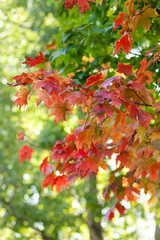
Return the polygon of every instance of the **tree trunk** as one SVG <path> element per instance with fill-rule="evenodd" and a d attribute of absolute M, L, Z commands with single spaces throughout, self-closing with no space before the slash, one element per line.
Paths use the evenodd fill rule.
<path fill-rule="evenodd" d="M 98 195 L 97 185 L 96 176 L 93 174 L 91 174 L 89 178 L 87 180 L 87 186 L 85 190 L 85 195 L 87 204 L 86 208 L 87 207 L 88 218 L 87 223 L 89 229 L 90 235 L 90 240 L 103 240 L 101 222 L 101 207 L 98 203 L 97 195 Z M 96 222 L 95 220 L 96 218 Z"/>
<path fill-rule="evenodd" d="M 155 236 L 155 240 L 160 240 L 160 228 L 158 224 L 156 224 Z"/>

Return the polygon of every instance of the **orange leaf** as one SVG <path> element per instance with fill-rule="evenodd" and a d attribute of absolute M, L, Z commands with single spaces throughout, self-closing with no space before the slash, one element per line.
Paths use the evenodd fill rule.
<path fill-rule="evenodd" d="M 89 9 L 90 10 L 91 10 L 88 2 L 91 1 L 95 3 L 97 1 L 93 0 L 67 0 L 64 2 L 65 8 L 67 8 L 72 9 L 75 4 L 78 4 L 78 7 L 81 13 L 82 14 Z"/>
<path fill-rule="evenodd" d="M 126 75 L 126 76 L 130 76 L 134 75 L 133 71 L 132 70 L 133 66 L 131 65 L 127 65 L 120 62 L 118 62 L 118 68 L 116 72 L 122 73 Z"/>
<path fill-rule="evenodd" d="M 24 162 L 26 158 L 30 161 L 32 154 L 34 151 L 34 150 L 30 148 L 26 145 L 24 145 L 20 150 L 19 152 L 20 154 L 19 160 L 20 158 L 20 163 Z"/>
<path fill-rule="evenodd" d="M 47 160 L 48 158 L 47 156 L 43 161 L 40 166 L 40 171 L 44 174 L 46 174 L 48 172 L 49 164 Z"/>
<path fill-rule="evenodd" d="M 44 58 L 42 53 L 41 51 L 39 56 L 35 56 L 33 60 L 32 58 L 26 56 L 25 58 L 28 60 L 25 62 L 23 62 L 23 64 L 27 64 L 31 67 L 32 67 L 38 64 L 42 63 L 48 59 L 46 59 Z"/>
<path fill-rule="evenodd" d="M 141 11 L 142 12 L 137 13 L 133 19 L 132 29 L 134 33 L 134 30 L 135 32 L 141 23 L 144 29 L 149 31 L 150 29 L 151 23 L 149 19 L 150 17 L 153 18 L 157 17 L 158 15 L 156 11 L 157 10 L 150 7 L 148 7 L 149 5 L 148 6 L 144 6 Z"/>
<path fill-rule="evenodd" d="M 17 107 L 19 107 L 20 110 L 23 105 L 27 105 L 29 97 L 30 97 L 30 93 L 28 89 L 27 88 L 22 86 L 19 91 L 20 92 L 16 92 L 16 96 L 17 98 L 14 102 Z"/>
<path fill-rule="evenodd" d="M 53 103 L 52 99 L 51 99 L 49 94 L 44 90 L 40 90 L 36 93 L 38 96 L 37 100 L 36 103 L 37 101 L 37 106 L 43 101 L 45 106 L 48 108 L 50 108 L 50 107 Z"/>
<path fill-rule="evenodd" d="M 114 55 L 118 52 L 119 52 L 122 45 L 123 51 L 124 53 L 128 54 L 132 48 L 132 47 L 131 43 L 133 42 L 132 37 L 126 32 L 125 32 L 121 39 L 116 42 L 116 47 Z"/>
<path fill-rule="evenodd" d="M 61 121 L 65 121 L 66 119 L 67 113 L 68 111 L 71 115 L 72 114 L 72 110 L 70 104 L 66 102 L 59 102 L 55 103 L 52 107 L 51 112 L 49 116 L 53 116 L 54 114 L 55 118 L 54 120 L 56 124 L 61 120 Z"/>

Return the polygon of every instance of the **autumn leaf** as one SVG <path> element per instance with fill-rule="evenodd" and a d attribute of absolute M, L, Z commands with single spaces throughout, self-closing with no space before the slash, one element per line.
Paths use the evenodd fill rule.
<path fill-rule="evenodd" d="M 53 186 L 57 187 L 56 188 L 56 191 L 59 193 L 62 189 L 63 187 L 68 188 L 68 185 L 67 176 L 63 175 L 64 176 L 57 176 L 54 180 Z"/>
<path fill-rule="evenodd" d="M 43 101 L 45 106 L 49 109 L 53 103 L 53 102 L 49 94 L 44 90 L 38 90 L 38 92 L 36 93 L 38 97 L 37 98 L 37 102 L 36 100 L 37 106 Z"/>
<path fill-rule="evenodd" d="M 146 128 L 149 126 L 149 123 L 152 118 L 153 117 L 146 112 L 145 111 L 138 108 L 137 107 L 136 105 L 132 103 L 130 106 L 130 116 L 134 118 L 138 117 L 138 119 L 141 125 Z"/>
<path fill-rule="evenodd" d="M 49 168 L 48 157 L 46 157 L 43 161 L 40 166 L 40 171 L 44 174 L 46 174 L 47 173 Z"/>
<path fill-rule="evenodd" d="M 18 135 L 18 139 L 16 141 L 24 140 L 24 136 L 25 137 L 23 133 L 21 131 Z"/>
<path fill-rule="evenodd" d="M 43 188 L 48 186 L 49 185 L 53 186 L 54 182 L 54 176 L 55 176 L 53 172 L 50 173 L 50 174 L 46 176 L 43 182 L 42 186 Z"/>
<path fill-rule="evenodd" d="M 133 71 L 132 70 L 133 66 L 131 65 L 124 64 L 120 62 L 118 62 L 118 68 L 116 72 L 122 73 L 127 76 L 131 76 L 134 75 Z"/>
<path fill-rule="evenodd" d="M 104 220 L 108 220 L 111 221 L 114 217 L 114 215 L 115 203 L 109 210 L 106 215 L 105 214 Z"/>
<path fill-rule="evenodd" d="M 23 64 L 27 64 L 31 67 L 32 67 L 38 64 L 42 63 L 48 59 L 46 59 L 44 58 L 42 53 L 41 51 L 39 56 L 35 56 L 33 60 L 32 58 L 27 56 L 25 57 L 27 61 L 25 62 L 23 62 Z"/>
<path fill-rule="evenodd" d="M 77 4 L 81 14 L 83 14 L 85 11 L 90 10 L 91 10 L 88 2 L 90 1 L 95 3 L 97 1 L 93 0 L 67 0 L 64 2 L 65 8 L 67 8 L 72 9 L 75 4 Z"/>
<path fill-rule="evenodd" d="M 150 29 L 151 23 L 149 19 L 150 17 L 153 18 L 157 17 L 158 15 L 156 11 L 157 10 L 150 7 L 147 5 L 148 6 L 144 6 L 140 12 L 136 12 L 138 13 L 134 16 L 132 26 L 132 31 L 135 32 L 141 23 L 144 29 L 149 31 Z"/>
<path fill-rule="evenodd" d="M 37 90 L 41 88 L 45 90 L 47 90 L 45 91 L 49 94 L 52 94 L 53 93 L 57 95 L 59 92 L 59 84 L 55 78 L 53 77 L 49 77 L 51 78 L 47 78 L 44 80 L 39 80 L 34 83 L 34 85 L 33 85 L 35 90 Z"/>
<path fill-rule="evenodd" d="M 158 172 L 157 174 L 157 169 L 153 166 L 151 166 L 150 173 L 150 180 L 155 181 L 156 182 L 159 177 Z"/>
<path fill-rule="evenodd" d="M 77 173 L 78 171 L 82 179 L 83 178 L 86 176 L 88 176 L 93 172 L 96 176 L 98 172 L 98 165 L 95 163 L 94 158 L 90 157 L 86 157 L 86 159 L 85 160 L 80 163 L 82 164 L 78 164 L 79 166 L 77 168 Z"/>
<path fill-rule="evenodd" d="M 26 158 L 27 159 L 29 160 L 27 161 L 30 161 L 32 154 L 34 151 L 34 150 L 30 148 L 26 145 L 24 145 L 19 151 L 20 155 L 19 160 L 20 158 L 20 163 L 24 162 Z"/>
<path fill-rule="evenodd" d="M 125 209 L 118 201 L 115 206 L 121 215 L 124 216 L 125 210 Z"/>
<path fill-rule="evenodd" d="M 124 54 L 125 53 L 128 54 L 132 48 L 132 47 L 131 43 L 133 42 L 132 37 L 126 32 L 125 32 L 121 39 L 116 42 L 116 48 L 114 54 L 114 55 L 118 52 L 120 51 L 121 45 L 123 49 Z"/>
<path fill-rule="evenodd" d="M 88 78 L 87 79 L 86 83 L 83 85 L 88 86 L 93 86 L 97 85 L 102 82 L 103 77 L 102 73 L 97 73 L 99 74 L 93 75 Z"/>
<path fill-rule="evenodd" d="M 116 76 L 109 78 L 104 81 L 104 82 L 100 85 L 106 89 L 109 85 L 110 86 L 113 81 L 118 82 L 120 83 L 119 78 L 120 80 L 119 76 Z"/>
<path fill-rule="evenodd" d="M 113 31 L 121 25 L 123 24 L 124 18 L 125 13 L 119 12 L 118 17 L 117 15 L 117 19 L 114 19 L 114 26 Z"/>
<path fill-rule="evenodd" d="M 14 102 L 17 107 L 19 107 L 19 111 L 23 105 L 24 106 L 28 104 L 28 99 L 29 101 L 30 94 L 29 90 L 25 87 L 22 86 L 19 91 L 18 93 L 17 91 L 15 95 L 17 98 Z"/>
<path fill-rule="evenodd" d="M 14 86 L 23 85 L 24 86 L 29 84 L 33 82 L 33 80 L 30 74 L 28 73 L 29 74 L 23 73 L 21 74 L 23 75 L 18 75 L 12 78 L 13 79 L 17 81 L 11 84 L 8 84 L 8 85 L 13 87 Z"/>
<path fill-rule="evenodd" d="M 61 121 L 65 121 L 66 120 L 67 112 L 71 114 L 72 114 L 72 109 L 69 103 L 65 102 L 59 102 L 55 103 L 52 107 L 51 112 L 49 116 L 55 116 L 55 119 L 54 120 L 56 124 L 61 120 Z"/>

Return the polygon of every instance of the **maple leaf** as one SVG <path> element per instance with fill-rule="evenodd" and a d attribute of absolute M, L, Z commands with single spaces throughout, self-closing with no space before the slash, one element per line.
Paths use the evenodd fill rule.
<path fill-rule="evenodd" d="M 141 125 L 145 127 L 146 129 L 149 125 L 149 123 L 152 118 L 151 115 L 150 115 L 146 112 L 142 110 L 137 108 L 135 104 L 132 103 L 130 106 L 130 116 L 135 118 L 138 117 L 138 119 Z"/>
<path fill-rule="evenodd" d="M 144 29 L 149 31 L 150 29 L 151 23 L 149 19 L 150 17 L 153 18 L 157 17 L 158 15 L 156 11 L 157 10 L 147 6 L 144 6 L 141 11 L 136 14 L 133 19 L 133 22 L 131 27 L 132 27 L 133 32 L 136 31 L 140 24 L 142 24 L 142 25 Z"/>
<path fill-rule="evenodd" d="M 104 220 L 108 220 L 111 221 L 114 217 L 114 215 L 115 203 L 109 210 L 106 215 L 105 214 Z"/>
<path fill-rule="evenodd" d="M 159 101 L 154 104 L 154 108 L 156 108 L 157 112 L 160 112 L 160 101 Z"/>
<path fill-rule="evenodd" d="M 123 49 L 124 54 L 125 53 L 128 54 L 132 48 L 132 47 L 131 43 L 133 42 L 132 37 L 126 32 L 125 32 L 121 39 L 116 42 L 116 48 L 114 54 L 114 55 L 118 52 L 120 51 L 121 45 Z"/>
<path fill-rule="evenodd" d="M 64 176 L 57 176 L 54 180 L 53 187 L 54 185 L 56 187 L 56 191 L 59 193 L 62 189 L 62 187 L 64 187 L 68 188 L 67 176 L 63 175 Z"/>
<path fill-rule="evenodd" d="M 72 9 L 75 4 L 77 4 L 78 0 L 67 0 L 64 2 L 65 8 Z"/>
<path fill-rule="evenodd" d="M 24 140 L 24 136 L 25 137 L 21 131 L 18 135 L 18 139 L 16 141 Z"/>
<path fill-rule="evenodd" d="M 18 93 L 17 91 L 15 95 L 17 98 L 14 102 L 17 107 L 19 107 L 19 111 L 23 105 L 27 105 L 29 97 L 30 97 L 30 93 L 28 89 L 27 88 L 22 86 L 19 91 Z"/>
<path fill-rule="evenodd" d="M 124 216 L 125 210 L 125 209 L 118 201 L 115 206 L 118 210 L 120 214 Z"/>
<path fill-rule="evenodd" d="M 46 176 L 43 182 L 42 186 L 43 188 L 46 187 L 51 184 L 52 187 L 54 183 L 54 174 L 52 171 L 50 174 Z"/>
<path fill-rule="evenodd" d="M 133 71 L 132 70 L 133 66 L 131 65 L 127 65 L 120 62 L 118 62 L 118 68 L 116 72 L 122 73 L 127 76 L 131 76 L 134 75 Z"/>
<path fill-rule="evenodd" d="M 86 176 L 88 176 L 93 172 L 96 176 L 98 172 L 98 165 L 95 163 L 94 158 L 90 157 L 85 157 L 87 158 L 83 161 L 81 163 L 78 167 L 77 169 L 77 173 L 78 171 L 81 177 L 82 178 Z"/>
<path fill-rule="evenodd" d="M 93 75 L 88 78 L 87 79 L 86 83 L 83 85 L 88 86 L 94 86 L 99 84 L 99 82 L 100 84 L 103 78 L 103 76 L 101 72 L 95 75 Z"/>
<path fill-rule="evenodd" d="M 120 161 L 120 166 L 126 166 L 127 168 L 127 166 L 130 162 L 131 156 L 129 152 L 124 152 L 126 151 L 122 152 L 117 156 L 116 160 L 117 162 Z"/>
<path fill-rule="evenodd" d="M 40 166 L 40 171 L 44 174 L 46 174 L 47 173 L 49 168 L 48 157 L 46 157 L 43 161 Z"/>
<path fill-rule="evenodd" d="M 85 11 L 90 10 L 91 10 L 88 2 L 90 1 L 95 3 L 97 1 L 93 0 L 67 0 L 64 2 L 65 8 L 67 8 L 72 9 L 75 4 L 78 4 L 78 8 L 79 8 L 81 14 L 83 14 Z"/>
<path fill-rule="evenodd" d="M 65 145 L 65 140 L 61 141 L 57 141 L 51 150 L 52 152 L 52 154 L 50 156 L 51 160 L 57 161 L 58 162 L 60 160 L 65 158 L 66 154 L 68 155 L 70 154 L 68 149 L 70 146 L 69 144 L 68 147 L 66 143 Z"/>
<path fill-rule="evenodd" d="M 45 106 L 49 109 L 53 103 L 53 102 L 49 94 L 44 90 L 39 90 L 36 94 L 38 95 L 37 102 L 36 100 L 37 106 L 43 101 Z"/>
<path fill-rule="evenodd" d="M 36 90 L 40 88 L 45 89 L 48 94 L 56 93 L 55 94 L 57 95 L 59 92 L 59 84 L 55 78 L 54 77 L 51 77 L 47 79 L 46 77 L 46 80 L 39 80 L 35 83 L 34 84 L 34 89 Z"/>
<path fill-rule="evenodd" d="M 139 110 L 138 117 L 140 124 L 146 128 L 148 128 L 150 120 L 152 119 L 152 116 L 150 115 L 146 112 L 140 109 Z"/>
<path fill-rule="evenodd" d="M 59 102 L 55 103 L 52 107 L 51 112 L 49 116 L 53 116 L 54 114 L 55 118 L 54 120 L 56 124 L 61 120 L 61 121 L 65 121 L 66 119 L 67 113 L 68 111 L 71 115 L 72 113 L 72 109 L 69 103 L 65 102 Z"/>
<path fill-rule="evenodd" d="M 124 20 L 124 17 L 125 13 L 119 12 L 118 17 L 117 15 L 117 19 L 114 19 L 114 25 L 113 32 L 117 27 L 118 29 L 118 26 L 122 25 Z"/>
<path fill-rule="evenodd" d="M 41 51 L 39 56 L 35 56 L 33 60 L 32 58 L 27 56 L 25 57 L 27 61 L 25 62 L 23 62 L 23 64 L 27 64 L 31 67 L 32 67 L 38 64 L 42 63 L 48 59 L 46 59 L 44 58 L 42 53 Z"/>
<path fill-rule="evenodd" d="M 29 84 L 33 82 L 33 80 L 30 74 L 28 73 L 29 74 L 23 73 L 21 74 L 23 75 L 18 75 L 12 78 L 13 79 L 17 81 L 11 84 L 7 84 L 10 86 L 14 86 L 23 85 L 24 86 Z"/>
<path fill-rule="evenodd" d="M 29 160 L 27 161 L 30 161 L 32 154 L 34 151 L 34 150 L 30 148 L 26 145 L 24 145 L 19 151 L 20 155 L 19 160 L 20 158 L 20 163 L 24 162 L 26 158 L 27 159 Z"/>
<path fill-rule="evenodd" d="M 157 174 L 157 169 L 153 166 L 151 166 L 150 173 L 150 180 L 155 181 L 156 182 L 159 177 L 158 172 Z"/>
<path fill-rule="evenodd" d="M 100 85 L 106 89 L 109 85 L 110 86 L 113 81 L 120 83 L 119 78 L 119 76 L 116 76 L 109 78 L 104 81 L 104 82 Z"/>

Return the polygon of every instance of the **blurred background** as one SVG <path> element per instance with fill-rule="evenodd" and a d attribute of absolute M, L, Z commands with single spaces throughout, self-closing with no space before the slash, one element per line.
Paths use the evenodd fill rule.
<path fill-rule="evenodd" d="M 109 207 L 103 199 L 102 192 L 107 185 L 110 168 L 106 171 L 101 170 L 97 177 L 93 176 L 77 181 L 67 190 L 63 190 L 59 194 L 49 188 L 42 189 L 43 176 L 40 174 L 39 165 L 57 140 L 61 140 L 69 133 L 70 129 L 77 126 L 77 120 L 82 116 L 77 108 L 73 115 L 68 118 L 67 122 L 55 125 L 52 117 L 48 119 L 48 111 L 42 104 L 37 108 L 32 98 L 25 111 L 19 110 L 14 105 L 14 98 L 16 89 L 6 85 L 12 82 L 12 77 L 29 71 L 23 63 L 25 55 L 32 57 L 41 50 L 50 61 L 45 67 L 57 69 L 62 74 L 66 75 L 71 72 L 78 73 L 74 77 L 75 81 L 83 83 L 83 80 L 97 69 L 101 69 L 103 63 L 108 63 L 102 68 L 106 69 L 111 60 L 115 34 L 111 34 L 113 21 L 119 9 L 110 8 L 110 4 L 114 6 L 114 1 L 109 1 L 102 7 L 91 5 L 93 10 L 95 6 L 94 14 L 88 11 L 82 18 L 76 6 L 71 10 L 64 10 L 63 3 L 52 0 L 41 1 L 37 0 L 6 0 L 0 0 L 0 116 L 0 182 L 1 186 L 0 201 L 0 240 L 7 240 L 91 240 L 147 240 L 160 239 L 160 237 L 155 238 L 156 220 L 158 224 L 159 208 L 158 200 L 153 198 L 149 207 L 147 202 L 150 196 L 142 193 L 141 202 L 131 204 L 124 202 L 127 212 L 123 218 L 117 211 L 113 222 L 104 221 L 104 217 Z M 20 164 L 18 151 L 23 147 L 23 142 L 16 142 L 17 137 L 20 132 L 27 136 L 26 143 L 35 150 L 30 163 L 26 161 Z M 112 62 L 112 68 L 117 65 L 117 57 Z M 134 52 L 130 56 L 133 63 L 135 58 Z M 111 168 L 115 167 L 111 162 Z M 121 59 L 125 58 L 122 53 Z M 145 42 L 141 42 L 145 47 Z M 38 146 L 33 147 L 33 143 Z M 137 53 L 137 62 L 139 57 Z"/>

